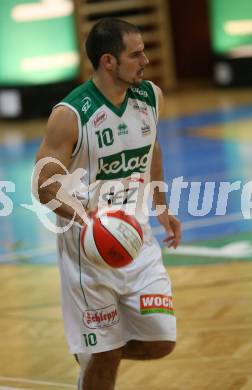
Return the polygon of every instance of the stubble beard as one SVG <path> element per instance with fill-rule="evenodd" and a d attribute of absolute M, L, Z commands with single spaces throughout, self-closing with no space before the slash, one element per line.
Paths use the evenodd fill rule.
<path fill-rule="evenodd" d="M 116 79 L 118 82 L 119 83 L 125 87 L 125 89 L 127 89 L 133 87 L 137 87 L 141 84 L 142 80 L 133 80 L 131 81 L 120 76 L 119 71 L 117 68 L 116 73 Z"/>

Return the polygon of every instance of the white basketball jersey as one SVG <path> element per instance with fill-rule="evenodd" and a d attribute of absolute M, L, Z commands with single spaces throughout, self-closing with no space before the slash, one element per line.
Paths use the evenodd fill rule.
<path fill-rule="evenodd" d="M 147 201 L 149 192 L 150 170 L 153 147 L 156 138 L 157 106 L 157 97 L 155 84 L 145 80 L 139 86 L 128 89 L 125 99 L 120 108 L 115 107 L 96 87 L 92 80 L 91 80 L 72 91 L 59 105 L 65 105 L 72 109 L 77 115 L 79 127 L 79 138 L 73 154 L 69 172 L 73 173 L 79 168 L 85 169 L 76 189 L 76 195 L 82 202 L 85 208 L 93 210 L 97 207 L 113 206 L 117 208 L 123 208 L 128 214 L 135 215 L 141 224 L 146 224 L 148 220 L 148 206 Z"/>
<path fill-rule="evenodd" d="M 79 125 L 79 138 L 72 156 L 72 161 L 68 171 L 73 175 L 82 168 L 81 177 L 75 184 L 76 194 L 86 209 L 94 210 L 97 206 L 102 207 L 112 206 L 124 209 L 128 214 L 135 215 L 142 227 L 144 240 L 139 256 L 130 264 L 121 268 L 105 268 L 101 269 L 88 259 L 83 253 L 80 242 L 80 228 L 74 224 L 68 231 L 58 236 L 59 263 L 63 285 L 63 306 L 66 305 L 68 291 L 65 286 L 81 281 L 80 285 L 96 282 L 111 286 L 121 293 L 136 291 L 163 276 L 165 272 L 162 262 L 160 247 L 152 234 L 148 219 L 148 185 L 150 181 L 150 171 L 153 148 L 156 139 L 157 105 L 157 95 L 155 85 L 148 81 L 143 81 L 139 86 L 128 89 L 125 99 L 120 108 L 115 107 L 107 100 L 90 80 L 70 93 L 59 105 L 65 105 L 76 113 Z M 64 227 L 70 222 L 58 216 L 58 225 Z"/>

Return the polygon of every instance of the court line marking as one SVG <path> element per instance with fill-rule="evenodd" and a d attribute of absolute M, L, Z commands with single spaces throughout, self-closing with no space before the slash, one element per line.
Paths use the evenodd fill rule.
<path fill-rule="evenodd" d="M 36 380 L 32 380 L 25 378 L 17 378 L 0 376 L 0 380 L 3 381 L 17 382 L 31 384 L 35 384 L 49 386 L 56 386 L 64 388 L 71 388 L 76 389 L 76 386 L 74 385 L 60 383 L 56 382 L 40 381 Z M 27 389 L 19 389 L 22 390 L 29 390 Z M 1 386 L 0 388 L 1 390 Z"/>
<path fill-rule="evenodd" d="M 56 253 L 56 249 L 55 246 L 47 246 L 49 247 L 44 247 L 33 249 L 28 249 L 19 251 L 11 252 L 0 255 L 0 263 L 2 262 L 19 260 L 20 258 L 29 256 L 30 257 L 34 257 L 38 256 L 51 254 Z"/>
<path fill-rule="evenodd" d="M 233 222 L 243 220 L 245 220 L 240 212 L 236 212 L 238 213 L 234 213 L 224 216 L 216 216 L 203 218 L 193 221 L 188 221 L 182 222 L 182 230 L 185 231 L 185 230 L 198 229 L 203 227 L 207 227 L 211 226 L 224 224 L 229 222 Z M 152 232 L 156 235 L 160 234 L 164 232 L 164 228 L 161 226 L 155 226 L 157 227 L 152 227 Z"/>
<path fill-rule="evenodd" d="M 242 216 L 241 212 L 236 212 L 238 213 L 234 213 L 224 216 L 215 216 L 197 219 L 198 220 L 194 220 L 182 222 L 182 229 L 183 231 L 195 229 L 199 229 L 203 227 L 207 227 L 217 225 L 238 221 L 244 220 L 243 216 Z M 0 255 L 0 263 L 13 262 L 20 259 L 22 257 L 30 256 L 30 258 L 42 255 L 56 254 L 56 249 L 51 246 L 46 247 L 13 252 Z M 154 235 L 164 234 L 164 230 L 162 226 L 151 227 Z"/>
<path fill-rule="evenodd" d="M 5 387 L 0 386 L 0 390 L 32 390 L 32 389 L 16 387 L 14 388 L 15 387 L 3 386 Z"/>

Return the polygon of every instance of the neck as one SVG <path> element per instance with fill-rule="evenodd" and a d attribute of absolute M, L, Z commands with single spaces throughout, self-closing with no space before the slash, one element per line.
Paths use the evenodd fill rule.
<path fill-rule="evenodd" d="M 124 85 L 118 85 L 112 80 L 97 74 L 93 74 L 93 81 L 96 86 L 107 99 L 115 106 L 121 107 L 120 106 L 123 102 L 125 98 L 128 87 Z"/>

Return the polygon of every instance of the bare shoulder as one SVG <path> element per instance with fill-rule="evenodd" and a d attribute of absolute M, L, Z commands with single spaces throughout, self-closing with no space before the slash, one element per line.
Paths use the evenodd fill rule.
<path fill-rule="evenodd" d="M 67 107 L 62 105 L 63 106 L 59 106 L 53 110 L 48 120 L 46 132 L 46 136 L 50 138 L 51 142 L 61 143 L 62 142 L 69 142 L 76 143 L 78 136 L 78 124 L 76 115 L 71 109 Z"/>
<path fill-rule="evenodd" d="M 62 105 L 54 109 L 49 117 L 44 138 L 40 146 L 39 150 L 37 154 L 37 160 L 38 160 L 44 157 L 53 157 L 58 159 L 67 163 L 71 157 L 71 155 L 76 144 L 78 139 L 78 123 L 76 115 L 71 109 L 67 107 Z"/>

